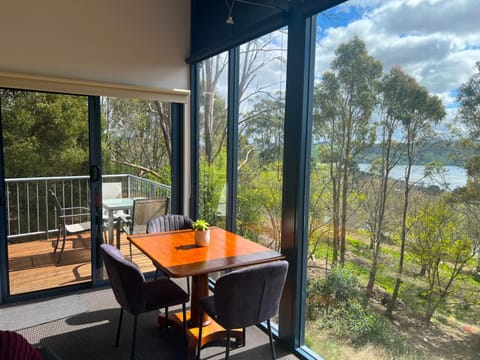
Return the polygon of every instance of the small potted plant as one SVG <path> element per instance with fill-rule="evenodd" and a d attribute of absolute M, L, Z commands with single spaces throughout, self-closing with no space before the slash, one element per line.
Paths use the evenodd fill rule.
<path fill-rule="evenodd" d="M 202 219 L 197 219 L 199 220 L 194 221 L 192 225 L 192 227 L 195 231 L 195 245 L 200 246 L 208 246 L 210 241 L 210 237 L 209 224 L 208 222 Z"/>

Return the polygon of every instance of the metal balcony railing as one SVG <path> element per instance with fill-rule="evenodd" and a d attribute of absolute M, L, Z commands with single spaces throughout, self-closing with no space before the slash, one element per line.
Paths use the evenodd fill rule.
<path fill-rule="evenodd" d="M 7 237 L 9 241 L 23 241 L 44 238 L 48 238 L 49 234 L 57 231 L 58 227 L 54 207 L 53 199 L 48 196 L 49 188 L 54 191 L 64 207 L 90 207 L 90 199 L 89 176 L 66 176 L 64 177 L 43 177 L 6 179 L 6 205 L 8 221 L 7 226 Z M 117 175 L 103 175 L 103 182 L 122 182 L 122 197 L 132 197 L 155 198 L 171 196 L 171 187 L 166 185 L 132 175 L 124 174 Z"/>

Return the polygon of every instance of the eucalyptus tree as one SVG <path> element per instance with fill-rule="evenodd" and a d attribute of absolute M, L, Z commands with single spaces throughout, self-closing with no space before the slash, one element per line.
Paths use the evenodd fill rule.
<path fill-rule="evenodd" d="M 472 75 L 469 80 L 458 89 L 457 100 L 460 104 L 457 116 L 465 125 L 469 131 L 469 135 L 478 141 L 480 137 L 480 61 L 478 61 L 475 66 L 477 72 Z"/>
<path fill-rule="evenodd" d="M 458 109 L 457 117 L 465 126 L 468 132 L 467 135 L 470 141 L 470 145 L 478 151 L 480 136 L 480 60 L 475 64 L 476 72 L 459 88 L 457 99 L 460 105 Z M 476 215 L 480 213 L 480 155 L 475 154 L 470 157 L 465 165 L 468 177 L 466 186 L 455 191 L 456 199 L 464 203 L 466 208 L 470 213 L 470 218 L 477 219 L 480 218 Z M 477 271 L 480 271 L 480 250 L 477 246 L 476 252 L 477 256 Z"/>
<path fill-rule="evenodd" d="M 200 177 L 201 195 L 199 208 L 201 212 L 215 213 L 221 204 L 214 199 L 221 199 L 225 192 L 226 170 L 227 110 L 227 71 L 230 58 L 226 52 L 202 61 L 199 66 L 201 94 L 200 101 Z M 279 63 L 283 65 L 284 61 L 275 44 L 272 47 L 271 36 L 275 36 L 276 31 L 273 35 L 268 35 L 249 42 L 239 47 L 240 59 L 238 83 L 238 98 L 240 111 L 238 123 L 239 142 L 238 155 L 239 183 L 244 180 L 240 177 L 250 170 L 257 159 L 252 154 L 259 149 L 251 141 L 260 142 L 262 138 L 249 139 L 248 136 L 255 134 L 256 121 L 269 121 L 268 116 L 274 114 L 268 111 L 261 114 L 265 107 L 256 112 L 257 104 L 264 101 L 269 97 L 275 102 L 275 96 L 271 93 L 272 83 L 262 83 L 262 76 L 261 71 L 267 66 Z M 261 151 L 265 154 L 269 150 L 264 147 Z M 272 144 L 267 141 L 263 144 L 268 147 Z M 216 223 L 218 219 L 209 219 L 212 223 Z M 273 82 L 277 82 L 281 79 L 274 79 Z"/>
<path fill-rule="evenodd" d="M 238 165 L 239 184 L 237 198 L 238 202 L 237 221 L 241 229 L 247 229 L 254 237 L 260 233 L 268 237 L 267 245 L 276 249 L 280 249 L 281 223 L 282 175 L 284 101 L 283 94 L 276 93 L 260 96 L 258 102 L 253 105 L 251 111 L 245 114 L 239 138 L 240 145 L 239 150 L 241 159 Z"/>
<path fill-rule="evenodd" d="M 392 187 L 396 185 L 396 181 L 390 178 L 391 171 L 400 161 L 404 148 L 395 140 L 395 136 L 402 126 L 400 112 L 411 95 L 410 90 L 410 81 L 399 67 L 393 67 L 390 72 L 384 76 L 379 87 L 380 92 L 379 111 L 379 133 L 381 156 L 372 163 L 371 170 L 375 177 L 370 183 L 375 182 L 373 190 L 369 192 L 367 197 L 369 201 L 364 201 L 368 221 L 367 223 L 371 241 L 372 253 L 372 260 L 366 292 L 367 298 L 371 296 L 375 282 L 380 252 L 386 234 L 391 232 L 386 227 L 388 220 L 385 216 L 387 208 L 387 201 Z"/>
<path fill-rule="evenodd" d="M 169 104 L 158 101 L 120 98 L 110 98 L 104 97 L 101 101 L 104 118 L 102 139 L 105 153 L 111 163 L 109 164 L 104 156 L 104 167 L 106 171 L 122 171 L 136 174 L 137 176 L 154 178 L 170 185 L 171 153 L 171 124 Z"/>
<path fill-rule="evenodd" d="M 403 179 L 403 202 L 401 210 L 400 251 L 397 274 L 391 300 L 388 305 L 386 311 L 387 315 L 391 316 L 398 296 L 403 271 L 408 228 L 407 217 L 409 209 L 410 193 L 414 185 L 411 180 L 411 174 L 412 168 L 420 150 L 424 144 L 430 141 L 434 134 L 434 125 L 439 123 L 446 115 L 444 108 L 440 99 L 436 96 L 429 94 L 427 89 L 419 85 L 413 77 L 403 73 L 399 70 L 398 74 L 402 89 L 403 95 L 392 109 L 391 115 L 397 118 L 401 121 L 402 135 L 401 141 L 405 147 L 405 157 L 406 161 L 404 178 Z"/>
<path fill-rule="evenodd" d="M 331 64 L 331 70 L 323 73 L 321 81 L 316 90 L 316 111 L 314 119 L 316 123 L 314 129 L 327 147 L 325 151 L 320 154 L 322 160 L 330 164 L 330 175 L 332 190 L 333 253 L 333 264 L 339 261 L 343 266 L 345 258 L 345 244 L 347 221 L 347 211 L 351 173 L 355 165 L 354 157 L 361 151 L 373 143 L 375 136 L 375 130 L 370 121 L 376 102 L 376 88 L 382 72 L 382 64 L 367 53 L 366 47 L 363 41 L 356 37 L 349 42 L 340 45 L 335 52 L 335 57 Z"/>

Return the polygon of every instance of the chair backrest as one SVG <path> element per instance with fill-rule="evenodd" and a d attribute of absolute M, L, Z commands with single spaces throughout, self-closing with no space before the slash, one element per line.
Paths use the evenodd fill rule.
<path fill-rule="evenodd" d="M 132 213 L 132 233 L 144 233 L 146 229 L 147 222 L 151 219 L 157 216 L 167 214 L 169 206 L 169 198 L 158 198 L 154 199 L 138 199 L 134 200 L 133 208 Z"/>
<path fill-rule="evenodd" d="M 120 182 L 112 182 L 108 183 L 102 183 L 102 195 L 103 199 L 111 199 L 122 198 L 122 183 Z"/>
<path fill-rule="evenodd" d="M 164 215 L 155 217 L 150 219 L 147 224 L 146 232 L 148 233 L 163 232 L 170 231 L 187 229 L 191 229 L 192 227 L 193 220 L 187 216 L 183 215 L 173 214 Z"/>
<path fill-rule="evenodd" d="M 58 198 L 56 194 L 53 190 L 49 189 L 48 192 L 53 199 L 54 203 L 55 209 L 57 212 L 57 216 L 60 216 L 62 211 L 63 211 L 63 207 Z"/>
<path fill-rule="evenodd" d="M 61 226 L 60 225 L 64 226 L 66 222 L 66 220 L 64 216 L 65 212 L 62 205 L 59 200 L 56 194 L 53 190 L 49 189 L 48 191 L 53 200 L 55 208 L 55 217 L 56 215 L 57 226 Z"/>
<path fill-rule="evenodd" d="M 12 331 L 4 330 L 0 330 L 0 360 L 23 360 L 27 359 L 32 360 L 42 360 L 43 358 L 41 355 L 39 350 L 33 346 L 20 334 L 16 332 Z"/>
<path fill-rule="evenodd" d="M 144 285 L 145 279 L 143 274 L 137 266 L 124 258 L 119 249 L 109 244 L 101 244 L 100 248 L 104 259 L 105 266 L 113 292 L 118 303 L 127 311 L 133 314 L 137 314 L 145 311 L 146 301 L 145 289 Z"/>
<path fill-rule="evenodd" d="M 269 319 L 276 314 L 285 282 L 288 268 L 288 262 L 282 260 L 248 267 L 234 271 L 222 276 L 216 281 L 214 298 L 216 311 L 218 316 L 218 322 L 223 326 L 229 328 L 246 327 L 252 325 L 257 324 Z"/>

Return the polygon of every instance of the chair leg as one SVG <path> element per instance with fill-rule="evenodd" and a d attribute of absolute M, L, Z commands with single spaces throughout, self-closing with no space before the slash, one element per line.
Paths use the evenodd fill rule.
<path fill-rule="evenodd" d="M 138 315 L 136 313 L 134 316 L 133 334 L 132 342 L 131 355 L 131 360 L 134 360 L 135 356 L 136 338 L 137 323 L 137 319 Z"/>
<path fill-rule="evenodd" d="M 119 345 L 119 341 L 121 329 L 123 317 L 123 308 L 120 308 L 120 313 L 117 330 L 115 345 L 115 347 L 118 347 Z"/>
<path fill-rule="evenodd" d="M 246 346 L 246 330 L 245 326 L 242 330 L 242 345 L 243 347 Z"/>
<path fill-rule="evenodd" d="M 59 264 L 63 255 L 65 247 L 66 241 L 66 230 L 64 227 L 63 233 L 63 237 L 62 246 L 60 252 L 60 253 L 57 260 L 57 264 Z"/>
<path fill-rule="evenodd" d="M 168 316 L 169 312 L 168 307 L 165 307 L 165 319 L 166 329 L 166 333 L 170 332 L 169 331 L 169 314 Z"/>
<path fill-rule="evenodd" d="M 271 325 L 270 319 L 267 320 L 267 325 L 268 329 L 269 339 L 271 351 L 272 359 L 275 360 L 276 358 L 276 356 L 273 342 L 273 338 L 272 334 Z"/>
<path fill-rule="evenodd" d="M 202 322 L 203 316 L 203 311 L 200 311 L 199 331 L 198 335 L 197 354 L 197 360 L 200 360 L 200 354 L 202 342 L 202 336 L 203 320 Z"/>
<path fill-rule="evenodd" d="M 185 360 L 188 360 L 188 337 L 187 333 L 188 329 L 187 326 L 186 309 L 186 305 L 184 302 L 182 305 L 183 321 L 184 339 L 184 350 Z"/>
<path fill-rule="evenodd" d="M 190 296 L 190 277 L 187 276 L 186 280 L 187 282 L 187 292 L 189 298 Z"/>
<path fill-rule="evenodd" d="M 117 220 L 117 223 L 115 224 L 116 232 L 116 246 L 119 250 L 120 249 L 121 239 L 121 233 L 120 220 Z"/>
<path fill-rule="evenodd" d="M 60 239 L 61 232 L 61 228 L 59 228 L 57 233 L 57 237 L 54 248 L 53 254 L 55 254 L 58 248 L 59 243 Z"/>
<path fill-rule="evenodd" d="M 231 330 L 229 329 L 227 329 L 226 344 L 226 353 L 225 360 L 228 360 L 229 358 L 230 342 L 231 334 Z"/>

